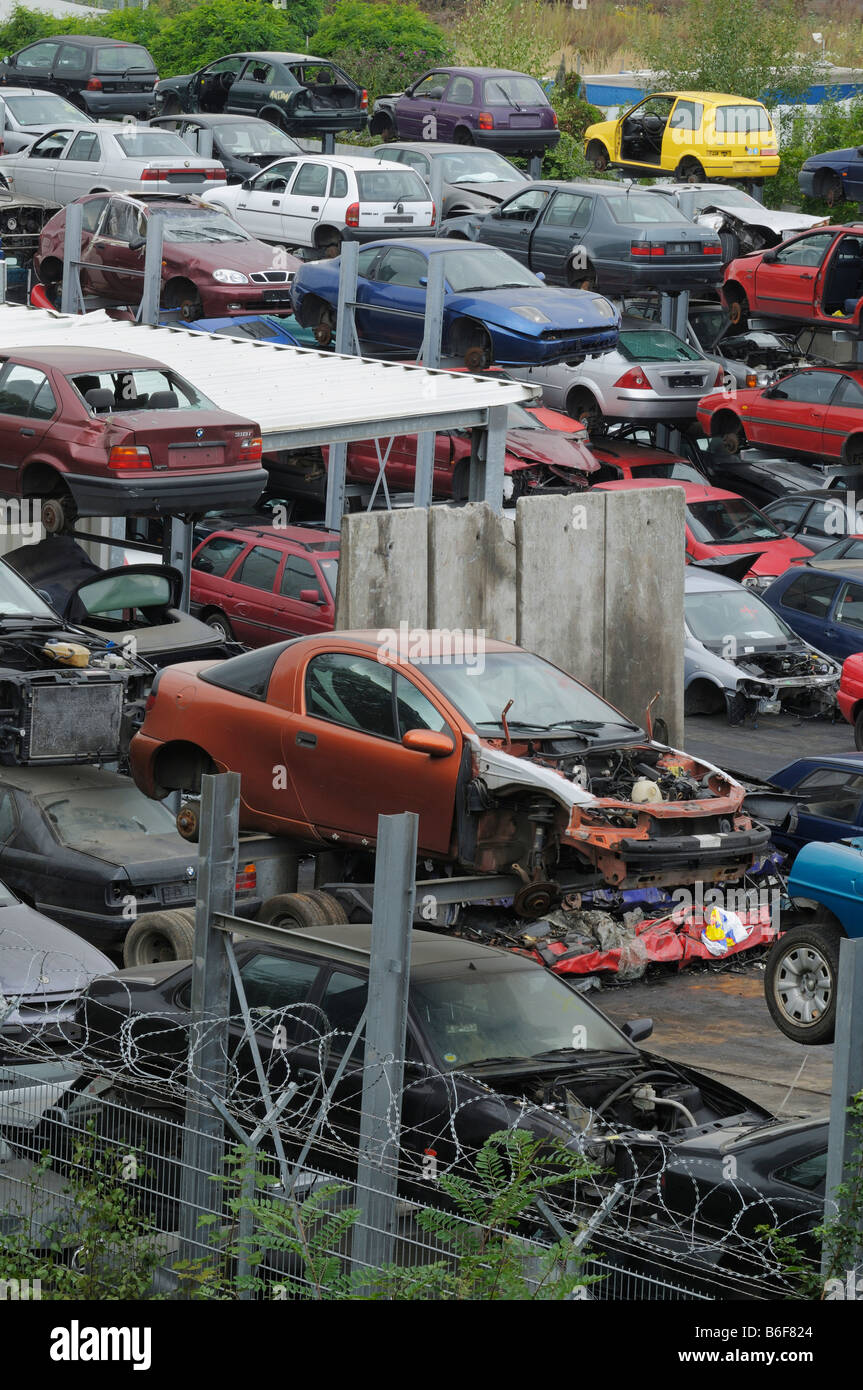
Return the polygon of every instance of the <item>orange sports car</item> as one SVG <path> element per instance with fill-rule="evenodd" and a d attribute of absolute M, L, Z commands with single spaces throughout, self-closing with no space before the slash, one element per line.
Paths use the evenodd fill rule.
<path fill-rule="evenodd" d="M 229 770 L 242 773 L 242 828 L 277 833 L 308 849 L 372 850 L 380 813 L 418 812 L 420 857 L 470 873 L 516 875 L 522 882 L 516 909 L 528 914 L 544 910 L 564 891 L 600 886 L 628 887 L 733 879 L 745 872 L 765 849 L 770 833 L 743 812 L 744 787 L 719 769 L 655 742 L 596 694 L 551 664 L 511 644 L 443 632 L 406 630 L 399 632 L 335 632 L 294 639 L 219 662 L 189 662 L 158 672 L 141 729 L 131 744 L 132 775 L 146 794 L 161 799 L 171 790 L 197 791 L 202 773 Z"/>

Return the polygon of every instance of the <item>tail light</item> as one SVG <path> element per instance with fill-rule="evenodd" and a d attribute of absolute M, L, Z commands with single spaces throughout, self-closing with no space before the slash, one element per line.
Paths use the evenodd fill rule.
<path fill-rule="evenodd" d="M 754 373 L 747 373 L 745 383 L 748 388 L 753 388 L 758 386 L 758 376 Z"/>
<path fill-rule="evenodd" d="M 356 229 L 359 225 L 360 207 L 359 203 L 353 203 L 347 209 L 345 215 L 345 225 Z"/>
<path fill-rule="evenodd" d="M 259 462 L 262 457 L 262 437 L 255 437 L 244 442 L 241 446 L 239 454 L 239 462 Z"/>
<path fill-rule="evenodd" d="M 480 112 L 478 118 L 478 128 L 481 130 L 490 130 L 494 129 L 494 117 L 492 113 L 488 112 Z"/>
<path fill-rule="evenodd" d="M 559 122 L 557 114 L 555 111 L 552 111 L 553 124 L 555 128 L 559 128 Z"/>
<path fill-rule="evenodd" d="M 152 459 L 148 448 L 139 446 L 114 446 L 111 450 L 108 462 L 108 467 L 115 470 L 134 469 L 147 469 L 152 467 Z"/>
<path fill-rule="evenodd" d="M 212 170 L 206 170 L 206 178 L 211 181 L 227 181 L 227 173 L 224 167 L 220 166 Z"/>
<path fill-rule="evenodd" d="M 432 199 L 431 208 L 431 223 L 434 224 L 436 219 L 436 205 Z"/>
<path fill-rule="evenodd" d="M 707 255 L 722 255 L 722 248 L 720 242 L 715 243 L 707 243 L 702 246 L 703 253 Z"/>
<path fill-rule="evenodd" d="M 714 388 L 720 388 L 724 385 L 725 375 L 724 370 L 720 367 L 717 372 L 717 375 L 714 384 Z"/>
<path fill-rule="evenodd" d="M 367 90 L 363 89 L 361 95 L 360 106 L 362 110 L 368 110 L 368 94 Z"/>
<path fill-rule="evenodd" d="M 629 370 L 614 384 L 616 388 L 631 389 L 644 389 L 648 390 L 652 389 L 649 382 L 640 367 L 634 367 Z"/>
<path fill-rule="evenodd" d="M 236 893 L 254 891 L 256 887 L 256 864 L 254 862 L 246 864 L 238 870 L 235 882 L 235 889 Z"/>
<path fill-rule="evenodd" d="M 101 80 L 96 77 L 91 77 L 86 84 L 86 90 L 91 91 L 100 91 L 103 89 Z"/>
<path fill-rule="evenodd" d="M 779 153 L 778 147 L 774 146 L 775 147 L 762 147 L 760 152 L 762 156 L 777 156 Z"/>
<path fill-rule="evenodd" d="M 654 243 L 649 241 L 632 242 L 630 247 L 631 255 L 636 256 L 648 257 L 665 256 L 665 246 L 658 243 Z"/>

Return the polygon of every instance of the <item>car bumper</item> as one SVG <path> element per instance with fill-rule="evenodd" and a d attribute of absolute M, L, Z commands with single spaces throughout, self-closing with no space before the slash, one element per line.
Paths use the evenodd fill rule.
<path fill-rule="evenodd" d="M 614 347 L 618 341 L 619 331 L 617 327 L 593 330 L 579 333 L 575 332 L 565 338 L 544 339 L 539 337 L 521 337 L 504 329 L 498 329 L 493 325 L 487 325 L 492 338 L 495 363 L 500 366 L 514 366 L 544 364 L 552 364 L 561 361 L 568 361 L 603 352 Z"/>
<path fill-rule="evenodd" d="M 629 871 L 628 876 L 637 876 L 691 871 L 697 875 L 704 869 L 748 865 L 756 857 L 765 851 L 770 841 L 770 831 L 765 827 L 754 827 L 750 830 L 727 833 L 689 835 L 652 839 L 621 839 L 618 850 Z"/>
<path fill-rule="evenodd" d="M 345 131 L 361 132 L 365 130 L 369 122 L 368 112 L 352 111 L 319 111 L 299 116 L 295 114 L 285 116 L 287 132 L 294 136 L 314 138 L 324 134 L 335 134 Z"/>
<path fill-rule="evenodd" d="M 198 286 L 205 318 L 214 318 L 253 313 L 291 314 L 293 305 L 290 282 L 277 285 L 257 285 L 252 282 L 244 285 L 226 285 L 215 284 Z"/>
<path fill-rule="evenodd" d="M 90 475 L 65 474 L 64 479 L 73 495 L 79 514 L 83 516 L 118 516 L 133 512 L 145 512 L 158 515 L 208 510 L 217 496 L 223 506 L 254 504 L 267 484 L 268 474 L 264 468 L 212 472 L 202 469 L 200 473 L 175 475 L 163 471 L 133 477 L 103 478 Z"/>
<path fill-rule="evenodd" d="M 474 129 L 472 133 L 474 144 L 479 147 L 491 149 L 500 153 L 519 152 L 542 153 L 555 147 L 560 139 L 560 131 L 556 129 L 534 129 L 527 128 L 515 131 L 497 130 L 490 131 Z"/>
<path fill-rule="evenodd" d="M 695 394 L 677 393 L 673 396 L 664 397 L 651 392 L 625 391 L 616 391 L 609 396 L 600 396 L 600 404 L 604 414 L 610 418 L 625 420 L 666 420 L 671 419 L 694 420 L 701 395 Z"/>
<path fill-rule="evenodd" d="M 427 237 L 435 237 L 438 233 L 438 228 L 429 226 L 425 227 L 408 226 L 403 225 L 398 227 L 382 229 L 341 227 L 340 230 L 343 240 L 354 241 L 361 243 L 392 239 Z"/>
<path fill-rule="evenodd" d="M 753 156 L 728 159 L 705 159 L 700 161 L 708 178 L 715 177 L 720 178 L 730 176 L 737 178 L 762 178 L 775 176 L 779 172 L 780 161 L 779 156 Z"/>
<path fill-rule="evenodd" d="M 134 93 L 103 93 L 84 91 L 80 94 L 85 108 L 89 114 L 99 117 L 108 117 L 131 115 L 148 119 L 156 113 L 156 102 L 152 92 Z"/>
<path fill-rule="evenodd" d="M 837 694 L 837 703 L 840 711 L 846 721 L 850 724 L 855 723 L 855 709 L 861 702 L 861 696 L 848 693 L 840 688 Z"/>
<path fill-rule="evenodd" d="M 662 265 L 658 264 L 659 258 L 649 264 L 618 262 L 596 263 L 597 287 L 600 293 L 615 291 L 630 293 L 648 289 L 654 289 L 671 291 L 697 290 L 721 285 L 723 279 L 724 267 L 720 256 L 705 256 L 702 261 Z"/>

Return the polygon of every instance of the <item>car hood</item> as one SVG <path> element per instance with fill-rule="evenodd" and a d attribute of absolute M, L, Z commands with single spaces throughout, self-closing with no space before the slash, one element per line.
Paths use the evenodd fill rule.
<path fill-rule="evenodd" d="M 712 554 L 730 555 L 751 552 L 754 557 L 749 573 L 756 575 L 766 575 L 777 576 L 784 573 L 795 559 L 803 557 L 808 558 L 812 553 L 809 549 L 793 539 L 784 538 L 764 542 L 718 543 L 709 547 Z"/>
<path fill-rule="evenodd" d="M 22 903 L 0 908 L 0 995 L 32 997 L 36 995 L 70 994 L 80 992 L 94 976 L 115 973 L 116 968 L 104 954 L 87 941 L 56 922 Z"/>
<path fill-rule="evenodd" d="M 554 467 L 571 468 L 587 474 L 600 471 L 601 466 L 584 443 L 558 430 L 528 429 L 513 429 L 507 432 L 506 441 L 507 454 L 523 462 L 527 467 L 533 462 L 544 463 Z"/>
<path fill-rule="evenodd" d="M 163 252 L 163 258 L 169 267 L 184 271 L 195 270 L 210 273 L 216 269 L 235 270 L 248 275 L 254 272 L 272 272 L 274 268 L 274 249 L 255 239 L 241 242 L 175 243 L 165 241 Z M 296 257 L 284 252 L 279 257 L 278 268 L 290 273 L 296 271 L 302 262 Z"/>
<path fill-rule="evenodd" d="M 586 327 L 601 327 L 607 331 L 619 326 L 620 320 L 619 312 L 610 305 L 611 313 L 601 314 L 595 302 L 609 303 L 594 292 L 571 289 L 560 289 L 541 285 L 471 291 L 447 295 L 446 309 L 449 314 L 468 313 L 480 306 L 486 318 L 492 321 L 505 321 L 511 324 L 513 319 L 518 319 L 522 331 L 539 336 L 544 331 L 556 329 L 582 330 Z M 523 306 L 534 306 L 548 317 L 548 323 L 537 323 L 514 314 L 513 308 Z"/>
<path fill-rule="evenodd" d="M 794 232 L 804 230 L 824 221 L 822 217 L 808 215 L 798 212 L 787 212 L 774 210 L 764 207 L 756 213 L 742 210 L 731 202 L 723 203 L 721 197 L 717 197 L 713 204 L 720 212 L 728 214 L 749 225 L 765 227 L 779 234 L 790 234 Z M 706 210 L 698 216 L 698 224 L 710 226 L 712 222 L 710 212 Z"/>
<path fill-rule="evenodd" d="M 507 199 L 525 188 L 524 182 L 519 180 L 509 181 L 505 180 L 490 182 L 478 181 L 463 181 L 447 184 L 447 196 L 448 200 L 465 193 L 476 199 L 478 207 L 482 202 L 496 207 Z"/>

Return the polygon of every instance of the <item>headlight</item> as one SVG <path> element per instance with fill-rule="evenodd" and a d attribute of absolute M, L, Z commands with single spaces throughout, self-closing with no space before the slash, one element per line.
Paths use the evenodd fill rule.
<path fill-rule="evenodd" d="M 598 297 L 593 300 L 593 305 L 600 317 L 607 318 L 613 318 L 615 313 L 613 306 L 604 298 Z"/>
<path fill-rule="evenodd" d="M 213 271 L 213 278 L 220 283 L 227 284 L 244 284 L 248 283 L 248 277 L 244 274 L 235 270 L 223 268 L 220 268 Z"/>
<path fill-rule="evenodd" d="M 533 306 L 516 306 L 512 309 L 514 313 L 535 323 L 548 323 L 552 320 L 539 309 Z"/>
<path fill-rule="evenodd" d="M 773 581 L 776 576 L 764 575 L 751 575 L 745 577 L 742 582 L 745 587 L 758 593 L 763 592 Z"/>

